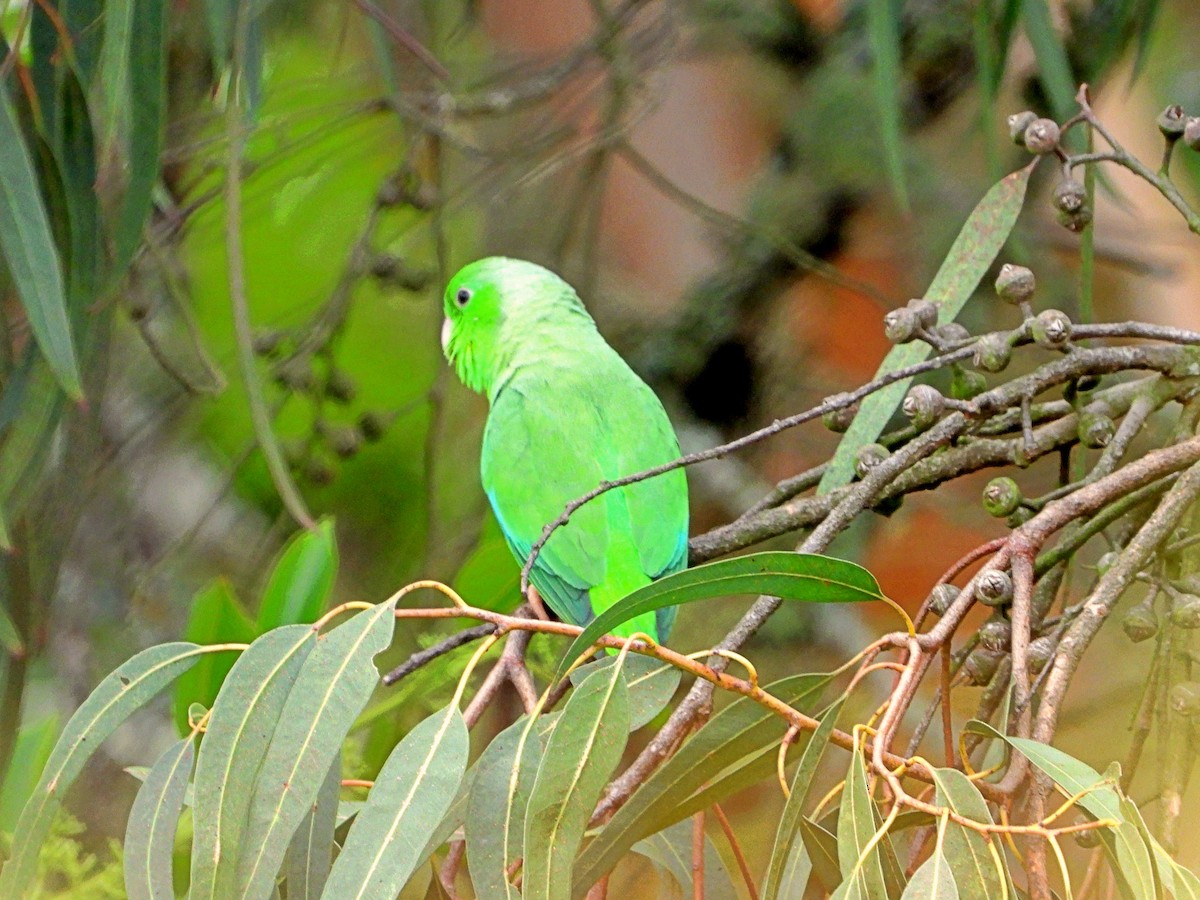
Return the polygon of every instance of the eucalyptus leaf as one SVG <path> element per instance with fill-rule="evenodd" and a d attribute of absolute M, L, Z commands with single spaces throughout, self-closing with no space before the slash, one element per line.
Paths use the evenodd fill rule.
<path fill-rule="evenodd" d="M 173 855 L 176 832 L 195 755 L 194 736 L 189 735 L 170 749 L 152 766 L 135 799 L 127 820 L 124 847 L 124 884 L 130 900 L 174 900 Z"/>
<path fill-rule="evenodd" d="M 285 866 L 288 900 L 316 900 L 321 896 L 330 871 L 337 819 L 342 767 L 341 755 L 338 754 L 331 765 L 315 801 L 294 835 L 288 849 Z"/>

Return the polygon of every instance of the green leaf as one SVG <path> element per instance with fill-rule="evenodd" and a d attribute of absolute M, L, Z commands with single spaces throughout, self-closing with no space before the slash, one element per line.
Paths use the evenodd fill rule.
<path fill-rule="evenodd" d="M 1036 58 L 1038 70 L 1038 78 L 1048 96 L 1054 117 L 1060 122 L 1070 117 L 1075 107 L 1076 80 L 1071 68 L 1064 45 L 1054 26 L 1048 3 L 1044 0 L 1023 0 L 1022 9 L 1025 29 Z"/>
<path fill-rule="evenodd" d="M 828 603 L 879 600 L 883 595 L 874 577 L 865 569 L 853 563 L 821 555 L 774 551 L 768 551 L 704 564 L 666 576 L 632 593 L 596 617 L 572 643 L 564 656 L 554 681 L 559 681 L 567 667 L 597 639 L 635 616 L 662 608 L 717 597 L 741 594 L 768 594 L 790 600 Z"/>
<path fill-rule="evenodd" d="M 235 879 L 239 856 L 250 849 L 244 837 L 256 780 L 269 744 L 301 666 L 318 641 L 310 626 L 297 625 L 277 629 L 256 640 L 237 660 L 227 676 L 214 703 L 196 765 L 190 897 L 194 900 L 214 900 L 218 897 L 235 896 Z"/>
<path fill-rule="evenodd" d="M 194 595 L 185 634 L 186 639 L 200 645 L 223 643 L 251 643 L 257 635 L 257 631 L 234 594 L 232 586 L 225 579 L 219 579 Z M 174 696 L 174 709 L 176 725 L 182 735 L 190 732 L 188 709 L 192 703 L 198 703 L 211 710 L 225 677 L 238 659 L 231 654 L 211 654 L 178 679 Z"/>
<path fill-rule="evenodd" d="M 792 848 L 785 865 L 780 880 L 779 889 L 776 894 L 786 898 L 803 897 L 809 883 L 813 870 L 813 865 L 803 840 L 793 841 Z"/>
<path fill-rule="evenodd" d="M 523 897 L 527 900 L 559 900 L 569 894 L 576 856 L 589 818 L 604 787 L 619 762 L 629 733 L 630 716 L 627 686 L 620 666 L 614 666 L 595 672 L 574 689 L 548 741 L 530 795 L 526 814 L 524 838 Z"/>
<path fill-rule="evenodd" d="M 6 87 L 0 83 L 0 245 L 35 339 L 58 382 L 68 395 L 75 399 L 82 398 L 82 387 L 69 319 L 60 258 L 52 233 L 49 219 L 38 188 L 37 177 Z"/>
<path fill-rule="evenodd" d="M 4 606 L 0 603 L 0 645 L 10 656 L 23 656 L 27 650 L 15 624 Z"/>
<path fill-rule="evenodd" d="M 341 778 L 341 756 L 339 752 L 331 765 L 315 801 L 294 835 L 287 852 L 285 868 L 288 896 L 289 900 L 317 900 L 321 895 L 329 875 L 332 860 Z"/>
<path fill-rule="evenodd" d="M 103 100 L 103 115 L 98 118 L 103 130 L 100 138 L 102 158 L 109 159 L 116 155 L 118 137 L 128 123 L 130 112 L 129 72 L 130 66 L 130 43 L 133 25 L 134 0 L 106 0 L 103 41 L 100 56 L 100 75 Z"/>
<path fill-rule="evenodd" d="M 9 765 L 0 782 L 0 832 L 12 834 L 15 830 L 20 812 L 32 793 L 52 751 L 61 726 L 58 716 L 51 715 L 35 723 L 23 725 L 17 732 Z"/>
<path fill-rule="evenodd" d="M 78 776 L 86 762 L 105 739 L 135 711 L 143 706 L 209 650 L 192 644 L 179 642 L 160 645 L 140 652 L 103 679 L 69 720 L 48 761 L 36 788 L 21 814 L 16 828 L 11 856 L 0 875 L 0 897 L 22 897 L 35 874 L 36 860 L 64 794 Z"/>
<path fill-rule="evenodd" d="M 774 900 L 780 893 L 787 862 L 791 859 L 793 846 L 805 804 L 811 790 L 817 769 L 822 759 L 842 705 L 840 698 L 820 718 L 821 724 L 809 739 L 791 782 L 789 795 L 777 825 L 775 840 L 761 895 L 764 900 Z"/>
<path fill-rule="evenodd" d="M 630 850 L 651 860 L 661 872 L 670 876 L 680 887 L 686 897 L 694 896 L 692 864 L 692 821 L 681 821 L 635 844 Z M 709 900 L 736 900 L 738 895 L 733 886 L 729 873 L 711 840 L 706 835 L 704 842 L 704 883 L 702 896 Z"/>
<path fill-rule="evenodd" d="M 392 642 L 395 598 L 358 614 L 329 633 L 319 636 L 316 646 L 303 663 L 285 703 L 256 780 L 244 842 L 249 851 L 238 860 L 238 897 L 268 897 L 292 836 L 318 793 L 320 786 L 353 721 L 365 705 L 380 678 L 372 659 Z"/>
<path fill-rule="evenodd" d="M 800 821 L 800 836 L 809 856 L 812 871 L 826 891 L 831 894 L 837 890 L 843 882 L 839 862 L 838 839 L 832 832 L 805 816 Z"/>
<path fill-rule="evenodd" d="M 61 174 L 69 229 L 69 264 L 67 268 L 67 299 L 72 325 L 83 342 L 90 318 L 88 307 L 96 298 L 102 234 L 96 189 L 97 173 L 93 131 L 86 96 L 83 88 L 73 72 L 67 72 L 63 80 L 61 104 L 62 108 L 62 131 L 61 146 L 55 149 L 57 167 Z M 77 4 L 71 3 L 67 9 L 74 9 Z"/>
<path fill-rule="evenodd" d="M 901 121 L 902 114 L 900 90 L 905 80 L 901 67 L 900 20 L 900 5 L 890 0 L 877 0 L 866 5 L 867 33 L 872 59 L 872 79 L 879 115 L 878 121 L 880 140 L 883 146 L 886 164 L 894 195 L 901 209 L 907 213 L 909 204 L 904 168 Z"/>
<path fill-rule="evenodd" d="M 394 749 L 378 775 L 366 803 L 356 817 L 344 845 L 330 873 L 326 893 L 329 897 L 382 900 L 392 900 L 424 860 L 420 854 L 429 832 L 436 827 L 452 803 L 466 770 L 469 745 L 467 726 L 457 706 L 452 705 L 424 719 Z"/>
<path fill-rule="evenodd" d="M 1117 829 L 1117 840 L 1116 844 L 1118 867 L 1129 884 L 1134 896 L 1142 900 L 1151 900 L 1163 896 L 1160 878 L 1151 856 L 1152 838 L 1136 805 L 1126 797 L 1121 797 L 1119 806 L 1124 820 Z"/>
<path fill-rule="evenodd" d="M 128 42 L 129 57 L 130 127 L 128 146 L 128 185 L 118 216 L 115 234 L 114 278 L 122 276 L 141 244 L 143 230 L 151 211 L 154 190 L 159 178 L 160 159 L 164 143 L 167 102 L 166 97 L 168 0 L 132 0 L 131 34 L 137 37 Z"/>
<path fill-rule="evenodd" d="M 881 898 L 887 896 L 881 855 L 878 843 L 868 849 L 877 832 L 874 803 L 869 794 L 865 762 L 861 753 L 854 752 L 840 802 L 837 834 L 839 868 L 844 879 L 842 893 L 863 898 Z"/>
<path fill-rule="evenodd" d="M 470 876 L 477 896 L 516 899 L 521 893 L 508 881 L 507 872 L 509 864 L 523 856 L 524 823 L 532 784 L 536 776 L 541 755 L 541 745 L 532 721 L 523 717 L 498 735 L 485 749 L 478 762 L 465 820 L 465 835 Z M 601 662 L 616 663 L 616 657 Z"/>
<path fill-rule="evenodd" d="M 719 799 L 712 784 L 716 781 L 736 781 L 737 773 L 760 761 L 773 766 L 773 755 L 787 728 L 783 720 L 749 698 L 740 698 L 714 715 L 682 745 L 677 753 L 660 766 L 619 810 L 582 852 L 576 864 L 575 890 L 585 890 L 613 868 L 635 842 L 664 828 Z M 816 704 L 830 677 L 824 675 L 806 674 L 790 677 L 764 687 L 766 691 L 801 711 Z M 754 780 L 762 780 L 757 772 Z"/>
<path fill-rule="evenodd" d="M 1022 207 L 1033 163 L 1003 178 L 988 191 L 966 221 L 924 296 L 938 306 L 940 324 L 948 323 L 957 317 L 1009 237 Z M 855 455 L 861 447 L 876 440 L 902 401 L 913 379 L 909 378 L 895 382 L 865 398 L 850 427 L 844 435 L 818 487 L 818 493 L 826 494 L 850 482 L 854 476 Z M 875 379 L 923 361 L 932 350 L 927 343 L 915 341 L 893 347 L 885 357 L 876 374 Z"/>
<path fill-rule="evenodd" d="M 629 653 L 623 664 L 629 695 L 631 719 L 630 724 L 631 733 L 649 723 L 670 701 L 681 679 L 681 671 L 670 664 L 645 656 Z M 609 657 L 583 666 L 571 672 L 570 679 L 576 687 L 593 672 L 604 669 L 616 664 L 616 657 Z"/>
<path fill-rule="evenodd" d="M 130 900 L 173 900 L 173 855 L 175 836 L 194 757 L 194 737 L 189 735 L 161 756 L 150 770 L 135 799 L 127 821 L 124 848 L 124 884 Z"/>
<path fill-rule="evenodd" d="M 14 519 L 28 500 L 49 455 L 51 444 L 60 422 L 64 396 L 43 356 L 34 356 L 21 396 L 23 403 L 16 416 L 0 449 L 0 499 L 6 501 L 6 509 Z"/>
<path fill-rule="evenodd" d="M 999 871 L 984 836 L 950 820 L 945 829 L 942 851 L 951 868 L 956 883 L 967 897 L 1000 895 L 1004 893 L 1007 873 Z M 985 824 L 993 824 L 986 802 L 976 786 L 959 770 L 947 768 L 935 768 L 932 772 L 936 789 L 935 802 L 939 807 L 946 807 L 966 818 Z"/>
<path fill-rule="evenodd" d="M 958 900 L 959 892 L 948 862 L 943 854 L 936 850 L 914 873 L 902 896 L 902 900 Z"/>
<path fill-rule="evenodd" d="M 281 625 L 315 622 L 324 610 L 336 576 L 338 562 L 333 519 L 327 518 L 320 521 L 314 531 L 302 530 L 289 541 L 272 571 L 259 608 L 258 626 L 261 632 Z"/>

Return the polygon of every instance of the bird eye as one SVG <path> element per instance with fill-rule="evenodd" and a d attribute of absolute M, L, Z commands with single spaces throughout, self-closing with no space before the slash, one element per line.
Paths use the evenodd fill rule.
<path fill-rule="evenodd" d="M 467 288 L 460 288 L 456 295 L 456 302 L 459 307 L 465 307 L 471 298 L 473 293 Z"/>

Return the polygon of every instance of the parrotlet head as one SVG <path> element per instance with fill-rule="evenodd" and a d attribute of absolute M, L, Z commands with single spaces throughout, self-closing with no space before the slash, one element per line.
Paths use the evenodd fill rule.
<path fill-rule="evenodd" d="M 531 262 L 501 257 L 490 257 L 468 264 L 449 281 L 444 297 L 445 318 L 441 335 L 443 351 L 465 385 L 473 390 L 490 395 L 493 384 L 515 356 L 554 339 L 577 327 L 594 330 L 594 323 L 574 290 L 556 274 Z"/>

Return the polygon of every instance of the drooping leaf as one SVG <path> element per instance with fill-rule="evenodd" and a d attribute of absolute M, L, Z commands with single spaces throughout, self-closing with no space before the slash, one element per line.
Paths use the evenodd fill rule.
<path fill-rule="evenodd" d="M 316 621 L 325 609 L 336 575 L 338 561 L 332 518 L 321 520 L 314 531 L 302 530 L 288 542 L 272 572 L 264 592 L 258 613 L 258 626 L 261 632 L 285 624 L 308 623 Z"/>
<path fill-rule="evenodd" d="M 63 390 L 74 399 L 82 397 L 82 386 L 69 318 L 60 256 L 52 234 L 50 222 L 38 188 L 37 177 L 6 87 L 0 84 L 0 246 L 38 346 Z"/>
<path fill-rule="evenodd" d="M 127 821 L 124 846 L 124 884 L 130 900 L 173 900 L 173 854 L 176 832 L 195 753 L 194 737 L 190 735 L 181 740 L 169 750 L 152 766 L 135 799 Z"/>
<path fill-rule="evenodd" d="M 452 705 L 422 720 L 396 747 L 377 776 L 366 803 L 354 820 L 342 850 L 330 873 L 325 893 L 330 897 L 381 900 L 392 900 L 424 860 L 420 855 L 429 832 L 436 827 L 451 804 L 465 773 L 469 748 L 467 727 L 457 706 Z"/>
<path fill-rule="evenodd" d="M 780 893 L 787 863 L 792 857 L 793 846 L 805 804 L 810 793 L 814 778 L 824 754 L 842 704 L 840 699 L 820 717 L 821 724 L 809 739 L 790 785 L 790 792 L 777 826 L 775 840 L 761 894 L 764 900 L 774 900 Z"/>
<path fill-rule="evenodd" d="M 842 883 L 842 876 L 839 862 L 838 839 L 832 832 L 806 816 L 801 819 L 799 831 L 803 844 L 807 851 L 812 871 L 826 891 L 831 894 L 838 890 Z"/>
<path fill-rule="evenodd" d="M 956 318 L 1007 241 L 1021 209 L 1032 169 L 1031 165 L 1006 176 L 988 191 L 967 219 L 924 296 L 938 306 L 938 324 L 945 324 Z M 868 396 L 843 437 L 818 487 L 818 493 L 825 494 L 853 480 L 855 456 L 861 447 L 876 440 L 908 391 L 912 379 L 902 379 Z M 931 349 L 927 343 L 916 341 L 892 347 L 875 374 L 876 378 L 920 362 L 929 356 Z"/>
<path fill-rule="evenodd" d="M 1007 874 L 998 870 L 985 836 L 951 820 L 946 826 L 942 852 L 951 868 L 956 884 L 967 897 L 999 895 L 1003 893 Z M 978 789 L 961 771 L 948 768 L 936 768 L 932 772 L 936 789 L 935 802 L 939 807 L 943 806 L 966 818 L 985 824 L 993 823 L 985 801 Z"/>
<path fill-rule="evenodd" d="M 704 564 L 662 578 L 632 593 L 596 617 L 568 648 L 556 676 L 557 681 L 567 667 L 598 638 L 610 632 L 618 625 L 642 613 L 716 597 L 740 594 L 765 594 L 806 602 L 834 603 L 879 600 L 882 596 L 878 583 L 866 569 L 846 561 L 814 554 L 768 551 Z"/>
<path fill-rule="evenodd" d="M 904 167 L 903 137 L 901 128 L 902 108 L 901 88 L 904 83 L 904 75 L 901 66 L 900 20 L 901 8 L 899 3 L 888 0 L 877 0 L 866 5 L 867 35 L 872 57 L 872 82 L 876 97 L 880 140 L 893 193 L 901 209 L 907 212 L 909 204 Z"/>
<path fill-rule="evenodd" d="M 575 889 L 585 890 L 612 869 L 633 844 L 721 798 L 710 790 L 714 780 L 736 778 L 737 772 L 760 760 L 773 767 L 775 751 L 787 729 L 784 721 L 749 698 L 740 698 L 713 716 L 677 752 L 653 773 L 582 851 L 576 864 Z M 764 690 L 803 712 L 815 705 L 829 678 L 825 675 L 807 674 L 795 676 L 764 686 Z"/>
<path fill-rule="evenodd" d="M 958 900 L 960 895 L 948 862 L 942 853 L 935 851 L 914 873 L 902 896 L 902 900 Z"/>
<path fill-rule="evenodd" d="M 629 733 L 630 716 L 627 686 L 620 666 L 613 666 L 593 673 L 574 689 L 547 743 L 528 801 L 524 834 L 523 896 L 528 900 L 558 900 L 568 895 L 576 856 L 589 818 L 604 787 L 619 761 Z"/>
<path fill-rule="evenodd" d="M 668 663 L 661 662 L 653 658 L 630 653 L 623 663 L 625 676 L 628 688 L 631 714 L 630 729 L 635 731 L 649 723 L 666 705 L 674 694 L 681 678 L 681 671 Z M 569 674 L 572 682 L 576 687 L 593 672 L 616 664 L 616 657 L 609 657 L 578 668 Z"/>
<path fill-rule="evenodd" d="M 341 756 L 339 752 L 331 765 L 315 801 L 294 835 L 287 852 L 285 868 L 289 900 L 318 900 L 324 889 L 331 868 L 341 777 Z"/>
<path fill-rule="evenodd" d="M 149 701 L 209 650 L 190 643 L 177 642 L 155 646 L 137 654 L 103 679 L 69 720 L 48 760 L 41 777 L 17 824 L 11 856 L 0 873 L 0 897 L 22 897 L 35 874 L 36 859 L 65 792 L 75 781 L 87 761 L 103 741 L 130 715 Z"/>
<path fill-rule="evenodd" d="M 22 808 L 30 797 L 53 749 L 61 726 L 59 718 L 53 715 L 36 722 L 24 725 L 17 731 L 8 768 L 0 780 L 0 832 L 13 834 Z"/>
<path fill-rule="evenodd" d="M 1025 29 L 1037 61 L 1038 77 L 1049 99 L 1054 117 L 1060 122 L 1068 118 L 1074 110 L 1075 81 L 1063 42 L 1055 28 L 1047 0 L 1022 0 L 1022 12 Z"/>
<path fill-rule="evenodd" d="M 258 633 L 235 595 L 232 586 L 225 579 L 219 579 L 194 595 L 185 634 L 185 639 L 201 645 L 224 643 L 251 643 Z M 211 709 L 226 676 L 237 660 L 232 654 L 211 654 L 182 676 L 175 685 L 174 708 L 176 725 L 182 735 L 189 732 L 188 709 L 193 702 Z"/>
<path fill-rule="evenodd" d="M 390 644 L 393 631 L 395 598 L 355 615 L 350 620 L 318 638 L 317 645 L 304 660 L 281 713 L 257 777 L 243 841 L 248 850 L 239 857 L 237 870 L 238 896 L 252 898 L 268 896 L 292 835 L 311 805 L 330 766 L 356 716 L 365 705 L 380 677 L 372 659 Z"/>
<path fill-rule="evenodd" d="M 694 880 L 692 868 L 692 822 L 684 820 L 640 841 L 631 848 L 633 852 L 650 859 L 662 873 L 669 875 L 682 889 L 684 898 L 694 896 Z M 708 900 L 734 900 L 737 896 L 729 873 L 711 840 L 706 835 L 704 843 L 704 873 L 703 896 Z"/>
<path fill-rule="evenodd" d="M 191 900 L 209 900 L 234 894 L 239 856 L 251 849 L 244 838 L 249 810 L 259 770 L 301 666 L 318 642 L 312 628 L 296 624 L 268 632 L 242 653 L 226 677 L 214 705 L 199 755 L 195 773 L 196 803 L 193 813 L 194 831 L 191 864 Z"/>
<path fill-rule="evenodd" d="M 62 129 L 61 146 L 55 149 L 55 158 L 61 177 L 69 229 L 66 286 L 70 323 L 80 342 L 84 342 L 89 319 L 88 308 L 96 297 L 102 248 L 99 203 L 96 192 L 97 171 L 93 130 L 85 92 L 74 72 L 67 72 L 63 80 L 61 105 L 62 109 Z M 68 11 L 80 5 L 91 5 L 96 0 L 87 0 L 86 4 L 68 3 Z"/>
<path fill-rule="evenodd" d="M 843 877 L 842 891 L 847 895 L 866 899 L 887 896 L 882 860 L 878 844 L 868 850 L 877 832 L 874 803 L 869 794 L 865 762 L 860 752 L 855 752 L 852 757 L 840 803 L 837 832 L 839 869 Z"/>

